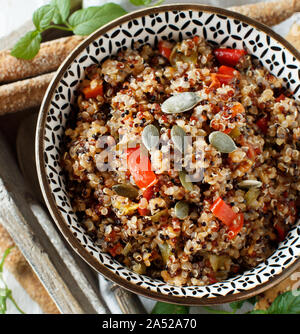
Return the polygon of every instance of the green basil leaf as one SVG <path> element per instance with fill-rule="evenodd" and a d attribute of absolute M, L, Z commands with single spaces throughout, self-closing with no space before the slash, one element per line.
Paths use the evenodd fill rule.
<path fill-rule="evenodd" d="M 154 314 L 189 314 L 189 307 L 181 305 L 178 305 L 161 302 L 157 302 L 154 307 L 151 313 Z"/>
<path fill-rule="evenodd" d="M 6 258 L 10 252 L 11 250 L 11 248 L 7 248 L 4 253 L 0 262 L 0 274 L 3 270 L 3 266 Z"/>
<path fill-rule="evenodd" d="M 276 298 L 267 311 L 268 311 L 268 314 L 300 314 L 300 290 L 295 290 L 297 291 L 289 291 L 282 294 L 276 297 Z"/>
<path fill-rule="evenodd" d="M 85 9 L 78 10 L 71 15 L 68 21 L 71 26 L 72 26 L 74 34 L 81 35 L 88 35 L 90 34 L 105 24 L 127 13 L 122 7 L 116 4 L 112 3 L 108 3 L 104 5 L 99 7 L 89 7 Z"/>
<path fill-rule="evenodd" d="M 242 308 L 242 307 L 245 303 L 249 303 L 253 305 L 256 303 L 256 296 L 253 297 L 245 300 L 244 300 L 233 302 L 229 304 L 232 309 L 234 313 L 238 310 Z"/>
<path fill-rule="evenodd" d="M 231 307 L 234 313 L 241 308 L 246 301 L 247 300 L 241 300 L 243 301 L 238 301 L 230 303 L 230 307 Z"/>
<path fill-rule="evenodd" d="M 268 311 L 266 310 L 254 310 L 250 312 L 248 313 L 250 314 L 268 314 Z"/>
<path fill-rule="evenodd" d="M 0 314 L 5 314 L 7 309 L 6 302 L 7 298 L 5 297 L 0 297 Z"/>
<path fill-rule="evenodd" d="M 60 24 L 66 21 L 70 13 L 71 5 L 71 1 L 69 0 L 52 0 L 51 4 L 55 7 L 55 19 L 54 23 L 59 24 Z"/>
<path fill-rule="evenodd" d="M 131 3 L 136 6 L 140 6 L 144 5 L 146 6 L 150 4 L 151 4 L 152 0 L 130 0 Z"/>
<path fill-rule="evenodd" d="M 34 58 L 34 56 L 38 53 L 40 46 L 40 45 L 42 38 L 41 34 L 39 31 L 35 30 L 36 31 L 30 31 L 17 42 L 11 51 L 11 55 L 17 58 L 20 58 L 28 60 Z"/>
<path fill-rule="evenodd" d="M 53 19 L 54 14 L 55 12 L 55 8 L 51 5 L 44 5 L 36 10 L 33 14 L 33 22 L 37 30 L 41 31 L 49 26 Z"/>

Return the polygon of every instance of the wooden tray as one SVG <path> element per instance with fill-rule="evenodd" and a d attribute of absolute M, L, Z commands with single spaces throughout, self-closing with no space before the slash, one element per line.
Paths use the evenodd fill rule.
<path fill-rule="evenodd" d="M 99 291 L 98 274 L 85 263 L 71 248 L 61 235 L 49 215 L 40 192 L 39 184 L 36 180 L 34 144 L 35 130 L 38 108 L 0 117 L 0 221 L 23 254 L 54 301 L 61 313 L 72 314 L 88 313 L 103 314 L 110 313 L 109 309 Z M 132 314 L 146 312 L 137 296 L 118 287 L 112 286 L 116 300 L 110 302 L 119 304 L 123 313 Z M 1 48 L 10 48 L 24 33 L 32 28 L 32 22 L 30 21 L 4 39 L 0 39 Z M 43 36 L 45 41 L 62 37 L 65 33 L 53 30 Z M 26 143 L 25 149 L 17 150 L 18 142 Z M 25 159 L 32 164 L 22 164 Z"/>

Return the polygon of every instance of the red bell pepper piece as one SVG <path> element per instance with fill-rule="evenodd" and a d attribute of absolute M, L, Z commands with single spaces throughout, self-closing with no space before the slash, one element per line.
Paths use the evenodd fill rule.
<path fill-rule="evenodd" d="M 158 44 L 158 48 L 161 55 L 166 58 L 169 59 L 173 48 L 173 44 L 167 41 L 161 40 Z"/>
<path fill-rule="evenodd" d="M 145 198 L 149 203 L 149 201 L 152 197 L 154 193 L 153 186 L 151 186 L 147 188 L 143 191 L 143 198 Z M 149 214 L 149 210 L 147 208 L 143 208 L 145 209 L 138 208 L 138 211 L 141 216 L 145 216 Z"/>
<path fill-rule="evenodd" d="M 151 163 L 148 157 L 141 154 L 140 147 L 127 151 L 127 162 L 129 170 L 137 186 L 142 189 L 145 189 L 155 184 L 158 180 L 156 175 L 151 169 Z"/>
<path fill-rule="evenodd" d="M 86 99 L 92 98 L 96 98 L 99 95 L 103 96 L 103 87 L 102 83 L 98 83 L 95 87 L 91 88 L 92 87 L 88 86 L 82 89 L 82 91 Z"/>
<path fill-rule="evenodd" d="M 200 37 L 196 35 L 196 36 L 193 37 L 193 40 L 195 44 L 198 44 Z"/>
<path fill-rule="evenodd" d="M 141 216 L 147 216 L 148 215 L 150 211 L 146 208 L 144 209 L 138 208 L 138 211 Z"/>
<path fill-rule="evenodd" d="M 212 205 L 210 209 L 212 213 L 226 225 L 230 227 L 235 218 L 236 220 L 236 213 L 232 210 L 231 206 L 227 205 L 222 199 L 220 196 Z"/>
<path fill-rule="evenodd" d="M 270 117 L 266 116 L 261 118 L 256 122 L 256 124 L 264 134 L 266 134 L 268 130 L 268 126 L 269 118 Z"/>
<path fill-rule="evenodd" d="M 283 94 L 282 94 L 275 99 L 276 102 L 280 102 L 282 100 L 286 98 L 287 97 Z"/>
<path fill-rule="evenodd" d="M 228 236 L 229 239 L 233 239 L 236 236 L 243 226 L 244 221 L 244 217 L 242 213 L 236 214 L 230 206 L 223 201 L 221 197 L 220 197 L 215 200 L 210 209 L 213 214 L 219 219 L 227 226 L 229 231 Z"/>
<path fill-rule="evenodd" d="M 234 77 L 238 71 L 232 67 L 227 66 L 223 65 L 221 65 L 218 70 L 219 75 L 220 74 L 227 75 Z"/>
<path fill-rule="evenodd" d="M 229 84 L 233 81 L 234 77 L 230 75 L 222 74 L 217 73 L 217 78 L 222 86 L 222 84 L 224 84 L 228 85 Z"/>
<path fill-rule="evenodd" d="M 218 282 L 218 280 L 217 280 L 213 271 L 211 271 L 211 272 L 207 274 L 208 280 L 209 280 L 209 284 L 213 284 Z"/>
<path fill-rule="evenodd" d="M 117 255 L 120 255 L 121 254 L 123 249 L 122 245 L 119 242 L 116 244 L 108 250 L 110 254 L 114 257 Z"/>
<path fill-rule="evenodd" d="M 211 83 L 209 87 L 211 89 L 216 89 L 222 86 L 221 85 L 221 84 L 218 78 L 218 74 L 217 73 L 213 73 L 210 75 L 211 79 Z"/>
<path fill-rule="evenodd" d="M 210 88 L 218 88 L 223 84 L 230 84 L 237 75 L 240 73 L 233 68 L 228 66 L 222 65 L 218 70 L 218 72 L 217 73 L 213 73 L 211 74 L 212 82 L 210 86 Z"/>
<path fill-rule="evenodd" d="M 240 49 L 220 48 L 214 50 L 214 53 L 217 59 L 220 63 L 220 64 L 230 66 L 236 66 L 238 63 L 241 57 L 247 54 L 246 50 Z"/>
<path fill-rule="evenodd" d="M 154 193 L 153 187 L 148 187 L 143 193 L 143 197 L 147 199 L 148 202 L 152 197 Z"/>
<path fill-rule="evenodd" d="M 275 225 L 274 223 L 274 227 L 276 230 L 278 238 L 278 239 L 281 243 L 285 238 L 286 234 L 284 229 L 280 224 L 276 223 Z"/>

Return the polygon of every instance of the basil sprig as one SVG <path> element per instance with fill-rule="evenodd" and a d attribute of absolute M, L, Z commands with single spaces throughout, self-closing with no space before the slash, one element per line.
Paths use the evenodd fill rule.
<path fill-rule="evenodd" d="M 52 0 L 49 4 L 42 6 L 35 11 L 32 18 L 35 28 L 35 30 L 30 31 L 17 42 L 11 51 L 11 55 L 17 58 L 29 60 L 35 57 L 39 51 L 42 38 L 42 32 L 48 29 L 53 28 L 72 32 L 78 35 L 87 36 L 105 24 L 127 13 L 121 6 L 114 3 L 107 3 L 101 6 L 95 6 L 77 10 L 71 14 L 71 0 Z M 134 5 L 139 6 L 143 5 L 147 6 L 151 4 L 152 0 L 128 0 Z M 153 5 L 158 5 L 164 1 L 160 0 Z"/>
<path fill-rule="evenodd" d="M 6 257 L 8 256 L 12 248 L 7 248 L 9 249 L 6 249 L 0 261 L 0 314 L 5 314 L 7 310 L 7 300 L 10 300 L 14 305 L 19 312 L 24 314 L 24 313 L 17 304 L 12 295 L 12 291 L 8 287 L 3 277 L 3 268 Z"/>

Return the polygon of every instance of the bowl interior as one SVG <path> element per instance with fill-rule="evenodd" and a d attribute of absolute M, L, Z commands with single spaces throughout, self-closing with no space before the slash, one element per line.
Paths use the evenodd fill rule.
<path fill-rule="evenodd" d="M 128 15 L 117 22 L 109 25 L 94 34 L 73 53 L 62 66 L 48 91 L 39 120 L 37 145 L 40 179 L 46 201 L 55 220 L 65 236 L 73 246 L 95 269 L 126 287 L 135 291 L 135 287 L 139 287 L 138 292 L 150 296 L 164 299 L 164 296 L 179 296 L 192 297 L 191 302 L 196 303 L 194 299 L 207 298 L 224 297 L 238 294 L 242 291 L 250 291 L 266 283 L 283 272 L 288 267 L 294 263 L 300 254 L 300 227 L 296 226 L 290 231 L 286 239 L 266 262 L 260 264 L 255 268 L 235 277 L 222 282 L 207 286 L 175 287 L 158 280 L 134 273 L 113 259 L 101 250 L 86 233 L 73 211 L 69 199 L 62 170 L 60 166 L 61 143 L 66 123 L 72 105 L 76 97 L 75 91 L 84 76 L 85 68 L 127 48 L 132 48 L 136 42 L 154 45 L 161 39 L 173 40 L 178 41 L 196 35 L 202 36 L 209 42 L 215 45 L 221 45 L 233 48 L 245 48 L 259 60 L 274 75 L 283 79 L 287 88 L 293 91 L 296 99 L 300 99 L 299 67 L 299 60 L 290 52 L 286 46 L 274 38 L 275 34 L 267 33 L 256 27 L 236 14 L 228 14 L 227 11 L 198 6 L 180 6 L 167 6 Z M 218 298 L 218 302 L 224 302 L 225 298 Z"/>

